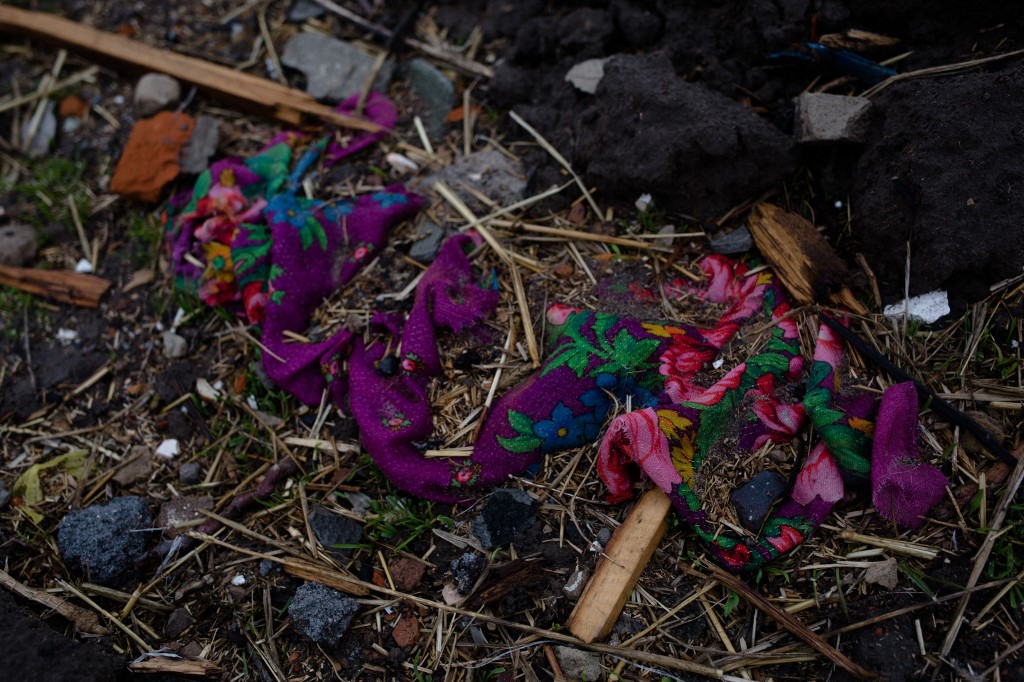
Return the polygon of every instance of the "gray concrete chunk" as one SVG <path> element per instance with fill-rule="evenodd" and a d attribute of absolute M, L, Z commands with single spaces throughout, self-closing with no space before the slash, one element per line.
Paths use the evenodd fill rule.
<path fill-rule="evenodd" d="M 359 93 L 373 66 L 374 58 L 362 52 L 350 44 L 318 33 L 299 33 L 288 41 L 281 56 L 281 61 L 284 66 L 298 70 L 306 76 L 305 92 L 317 99 L 336 103 Z M 384 65 L 375 82 L 375 89 L 382 90 L 387 87 L 395 64 L 389 60 Z"/>
<path fill-rule="evenodd" d="M 797 100 L 796 110 L 798 142 L 803 144 L 814 143 L 862 143 L 866 141 L 870 125 L 871 100 L 861 97 L 852 97 L 822 93 L 804 93 Z"/>

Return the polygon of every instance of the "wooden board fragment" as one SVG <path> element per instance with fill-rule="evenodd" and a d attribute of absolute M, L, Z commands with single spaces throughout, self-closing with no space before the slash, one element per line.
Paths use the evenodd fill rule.
<path fill-rule="evenodd" d="M 335 112 L 331 107 L 320 103 L 306 93 L 256 76 L 166 50 L 159 49 L 123 36 L 106 32 L 49 14 L 24 10 L 0 4 L 0 31 L 37 39 L 66 48 L 110 67 L 133 74 L 157 72 L 166 74 L 195 87 L 241 110 L 267 117 L 289 126 L 298 126 L 310 117 L 350 128 L 375 132 L 382 130 L 379 125 L 360 117 Z"/>
<path fill-rule="evenodd" d="M 867 312 L 848 289 L 849 272 L 845 264 L 811 223 L 801 216 L 765 202 L 754 205 L 749 218 L 749 229 L 758 248 L 778 275 L 789 292 L 798 303 L 805 305 L 826 301 L 842 305 L 859 314 Z"/>
<path fill-rule="evenodd" d="M 94 308 L 98 307 L 100 298 L 112 285 L 108 280 L 92 275 L 67 271 L 51 271 L 11 266 L 0 265 L 0 283 L 27 292 L 51 298 L 59 302 Z"/>
<path fill-rule="evenodd" d="M 607 636 L 621 613 L 627 598 L 667 529 L 666 517 L 671 507 L 670 499 L 659 489 L 652 489 L 643 494 L 634 508 L 609 541 L 592 577 L 569 619 L 569 630 L 584 642 L 591 643 Z"/>

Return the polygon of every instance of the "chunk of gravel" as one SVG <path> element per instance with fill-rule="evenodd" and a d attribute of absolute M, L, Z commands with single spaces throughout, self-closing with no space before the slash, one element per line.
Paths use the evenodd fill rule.
<path fill-rule="evenodd" d="M 288 611 L 296 631 L 303 637 L 315 643 L 325 645 L 333 645 L 344 635 L 359 608 L 358 602 L 336 590 L 315 582 L 307 582 L 297 589 Z"/>
<path fill-rule="evenodd" d="M 115 498 L 105 505 L 95 504 L 80 510 L 73 510 L 67 514 L 60 524 L 57 535 L 58 548 L 65 563 L 71 570 L 93 582 L 109 586 L 120 586 L 129 581 L 135 574 L 134 562 L 146 551 L 146 533 L 142 531 L 152 526 L 152 514 L 141 497 L 128 496 Z"/>

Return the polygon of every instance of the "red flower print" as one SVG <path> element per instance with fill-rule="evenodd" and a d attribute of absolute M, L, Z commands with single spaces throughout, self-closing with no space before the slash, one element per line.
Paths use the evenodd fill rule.
<path fill-rule="evenodd" d="M 361 245 L 356 248 L 353 254 L 353 260 L 357 261 L 365 259 L 369 253 L 369 248 L 365 245 Z"/>
<path fill-rule="evenodd" d="M 770 537 L 766 538 L 779 553 L 784 553 L 797 546 L 803 542 L 804 538 L 803 534 L 795 528 L 784 524 L 780 524 L 779 529 L 779 537 Z"/>

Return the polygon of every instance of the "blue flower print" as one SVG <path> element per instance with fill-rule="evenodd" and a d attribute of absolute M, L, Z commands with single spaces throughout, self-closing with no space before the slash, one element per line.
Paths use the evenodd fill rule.
<path fill-rule="evenodd" d="M 400 193 L 382 192 L 378 192 L 372 195 L 372 199 L 378 202 L 382 208 L 387 209 L 394 205 L 403 205 L 408 203 L 408 199 L 406 195 Z"/>
<path fill-rule="evenodd" d="M 323 214 L 325 219 L 333 223 L 339 223 L 343 217 L 351 214 L 354 210 L 354 206 L 353 202 L 346 200 L 334 202 L 324 204 L 323 209 Z"/>
<path fill-rule="evenodd" d="M 292 194 L 278 194 L 271 199 L 268 205 L 267 210 L 271 223 L 287 223 L 295 227 L 302 227 L 309 215 L 309 210 Z"/>
<path fill-rule="evenodd" d="M 560 401 L 552 411 L 551 419 L 537 421 L 534 425 L 533 431 L 536 436 L 542 439 L 540 448 L 543 453 L 547 453 L 568 448 L 577 447 L 584 444 L 597 435 L 593 415 L 589 414 L 576 417 L 571 410 Z"/>

